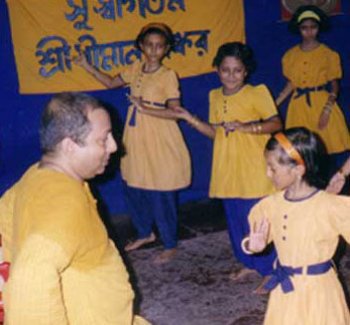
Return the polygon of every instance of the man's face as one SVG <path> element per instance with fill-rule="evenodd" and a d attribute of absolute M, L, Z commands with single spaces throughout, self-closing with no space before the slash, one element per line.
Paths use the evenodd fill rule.
<path fill-rule="evenodd" d="M 110 155 L 117 150 L 117 145 L 113 137 L 111 130 L 111 122 L 108 113 L 102 109 L 96 109 L 88 111 L 88 118 L 91 125 L 91 129 L 82 146 L 76 145 L 76 149 L 72 157 L 75 160 L 72 162 L 76 175 L 82 180 L 90 179 L 98 175 L 103 173 L 109 161 Z"/>

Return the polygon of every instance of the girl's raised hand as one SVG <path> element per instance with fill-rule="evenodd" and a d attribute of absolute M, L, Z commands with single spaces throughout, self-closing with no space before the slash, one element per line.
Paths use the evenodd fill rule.
<path fill-rule="evenodd" d="M 259 252 L 263 251 L 267 244 L 267 241 L 269 229 L 269 224 L 268 220 L 264 218 L 258 224 L 254 223 L 249 236 L 249 245 L 248 247 L 249 251 L 254 252 Z"/>

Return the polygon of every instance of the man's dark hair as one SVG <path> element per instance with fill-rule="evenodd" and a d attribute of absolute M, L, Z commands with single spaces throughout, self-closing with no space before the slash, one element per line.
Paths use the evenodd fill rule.
<path fill-rule="evenodd" d="M 90 123 L 88 119 L 88 112 L 97 108 L 103 109 L 103 107 L 99 101 L 91 96 L 81 93 L 66 92 L 54 95 L 45 108 L 41 117 L 40 134 L 40 140 L 41 148 L 44 154 L 46 153 L 55 151 L 57 145 L 65 138 L 69 138 L 80 145 L 84 145 L 84 142 L 91 129 Z"/>

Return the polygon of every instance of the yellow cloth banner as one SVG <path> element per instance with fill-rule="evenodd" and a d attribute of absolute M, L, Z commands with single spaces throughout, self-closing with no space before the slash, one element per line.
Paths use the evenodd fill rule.
<path fill-rule="evenodd" d="M 177 43 L 175 50 L 170 57 L 165 59 L 163 63 L 176 71 L 180 77 L 194 76 L 212 71 L 211 63 L 218 47 L 227 41 L 245 41 L 243 4 L 243 0 L 74 0 L 7 0 L 10 16 L 11 29 L 20 87 L 20 93 L 47 93 L 63 91 L 78 91 L 102 89 L 102 85 L 96 81 L 81 68 L 71 63 L 71 58 L 84 51 L 90 63 L 110 75 L 115 75 L 136 60 L 141 59 L 141 53 L 134 48 L 134 40 L 142 27 L 151 22 L 162 22 L 168 24 L 174 32 Z"/>

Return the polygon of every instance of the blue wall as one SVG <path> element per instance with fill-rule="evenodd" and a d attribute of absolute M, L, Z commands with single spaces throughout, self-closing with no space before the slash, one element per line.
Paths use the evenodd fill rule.
<path fill-rule="evenodd" d="M 7 8 L 5 0 L 0 0 L 0 100 L 0 194 L 16 181 L 29 165 L 39 159 L 40 155 L 38 136 L 38 129 L 41 111 L 50 97 L 46 95 L 18 95 L 18 82 L 12 47 Z M 280 21 L 280 0 L 244 0 L 245 8 L 247 41 L 254 50 L 258 64 L 258 69 L 250 80 L 253 84 L 264 83 L 268 85 L 274 95 L 278 94 L 284 83 L 281 73 L 280 59 L 287 49 L 298 42 L 298 37 L 288 33 L 286 23 Z M 190 188 L 181 192 L 180 197 L 181 202 L 206 197 L 208 189 L 211 159 L 211 141 L 200 135 L 184 123 L 180 123 L 192 155 L 193 167 L 193 182 Z M 350 30 L 350 4 L 349 0 L 342 0 L 342 7 L 344 14 L 332 18 L 332 30 L 326 34 L 322 36 L 322 40 L 340 53 L 343 61 L 344 75 L 341 85 L 341 93 L 340 102 L 349 121 L 348 109 L 350 105 L 350 45 L 348 34 Z M 213 73 L 197 77 L 180 80 L 183 97 L 183 104 L 192 112 L 203 119 L 207 119 L 208 104 L 207 95 L 209 90 L 219 85 L 217 76 Z M 120 176 L 115 162 L 106 177 L 101 177 L 94 182 L 97 189 L 111 214 L 117 214 L 125 212 L 125 206 L 122 197 Z M 115 90 L 98 91 L 91 93 L 113 108 L 119 127 L 117 132 L 121 133 L 122 122 L 125 118 L 127 104 L 124 89 Z M 285 106 L 281 112 L 283 117 L 285 113 Z"/>

